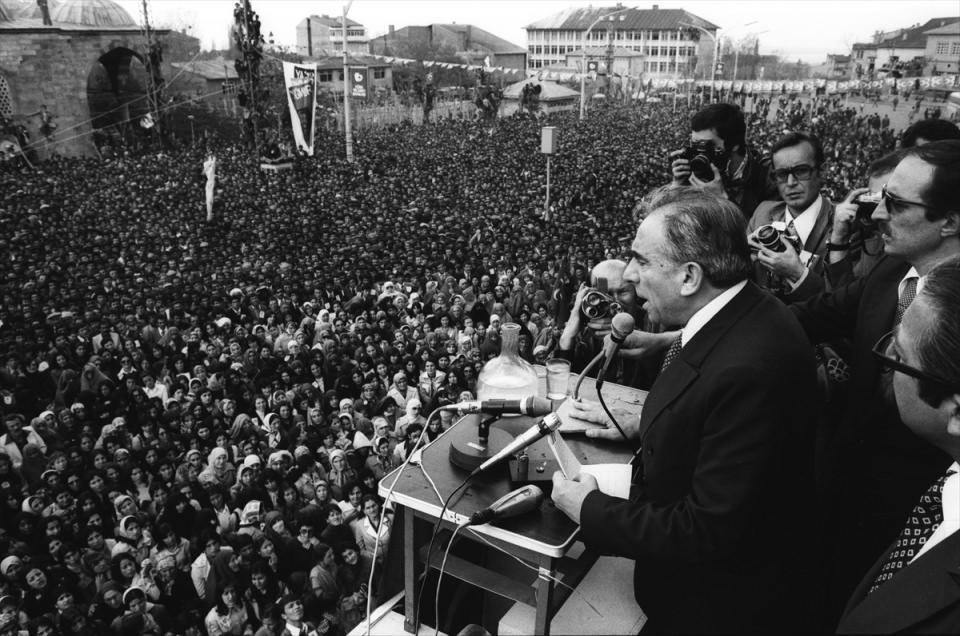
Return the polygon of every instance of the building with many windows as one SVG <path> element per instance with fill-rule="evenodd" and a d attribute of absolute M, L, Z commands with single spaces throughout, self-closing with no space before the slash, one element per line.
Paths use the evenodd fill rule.
<path fill-rule="evenodd" d="M 462 59 L 465 63 L 510 68 L 522 70 L 526 67 L 526 50 L 478 27 L 468 24 L 438 24 L 422 26 L 407 26 L 397 29 L 390 25 L 386 34 L 371 39 L 369 43 L 370 53 L 377 55 L 389 55 L 402 57 L 424 53 L 447 51 Z"/>
<path fill-rule="evenodd" d="M 926 67 L 925 74 L 934 76 L 945 74 L 957 74 L 960 70 L 960 19 L 956 22 L 925 31 L 927 37 L 925 55 Z"/>
<path fill-rule="evenodd" d="M 650 9 L 624 9 L 619 5 L 615 7 L 570 8 L 526 26 L 528 51 L 528 68 L 536 69 L 567 65 L 568 55 L 582 50 L 610 46 L 637 52 L 643 56 L 642 67 L 646 78 L 704 78 L 710 76 L 718 26 L 682 9 L 660 9 L 656 4 Z M 589 38 L 583 41 L 589 29 Z"/>
<path fill-rule="evenodd" d="M 344 43 L 341 17 L 320 16 L 312 15 L 301 21 L 297 26 L 297 38 L 296 53 L 310 57 L 342 54 Z M 346 43 L 348 53 L 357 54 L 368 53 L 368 40 L 365 27 L 361 23 L 346 18 Z"/>

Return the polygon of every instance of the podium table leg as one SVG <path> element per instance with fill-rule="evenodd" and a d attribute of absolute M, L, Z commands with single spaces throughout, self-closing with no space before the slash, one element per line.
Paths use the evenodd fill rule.
<path fill-rule="evenodd" d="M 414 521 L 415 515 L 412 510 L 406 509 L 404 513 L 404 614 L 404 630 L 409 633 L 414 633 L 416 626 L 416 543 L 414 539 Z"/>
<path fill-rule="evenodd" d="M 540 572 L 538 576 L 536 588 L 537 598 L 534 633 L 543 636 L 550 636 L 550 625 L 553 613 L 554 589 L 553 579 L 557 577 L 554 565 L 554 558 L 545 556 L 540 559 Z"/>

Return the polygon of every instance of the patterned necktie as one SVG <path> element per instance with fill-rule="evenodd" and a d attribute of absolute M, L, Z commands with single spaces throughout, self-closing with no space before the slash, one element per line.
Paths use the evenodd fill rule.
<path fill-rule="evenodd" d="M 941 493 L 947 478 L 954 473 L 950 472 L 940 477 L 921 498 L 907 519 L 905 526 L 869 591 L 871 594 L 885 582 L 893 578 L 895 574 L 909 563 L 939 526 L 943 520 L 942 501 Z"/>
<path fill-rule="evenodd" d="M 682 334 L 678 334 L 671 344 L 668 350 L 661 367 L 660 372 L 661 374 L 665 370 L 680 353 L 682 346 Z"/>
<path fill-rule="evenodd" d="M 902 292 L 899 297 L 894 320 L 894 327 L 899 325 L 906 310 L 915 298 L 919 277 L 911 277 L 904 281 Z"/>

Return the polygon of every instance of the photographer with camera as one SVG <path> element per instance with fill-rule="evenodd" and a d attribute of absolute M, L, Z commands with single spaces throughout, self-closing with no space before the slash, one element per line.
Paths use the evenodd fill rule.
<path fill-rule="evenodd" d="M 827 247 L 826 277 L 831 288 L 837 288 L 865 275 L 880 258 L 883 252 L 883 241 L 879 234 L 877 224 L 871 217 L 881 198 L 882 186 L 904 155 L 903 150 L 890 153 L 874 161 L 868 168 L 868 182 L 866 187 L 852 189 L 844 200 L 835 207 L 833 223 Z"/>
<path fill-rule="evenodd" d="M 748 239 L 751 245 L 758 283 L 788 303 L 811 297 L 825 289 L 823 272 L 828 243 L 827 238 L 833 225 L 834 207 L 827 197 L 820 194 L 822 183 L 821 169 L 824 163 L 824 150 L 817 136 L 794 131 L 781 137 L 772 147 L 773 173 L 782 201 L 765 201 L 758 206 L 748 225 Z"/>
<path fill-rule="evenodd" d="M 746 126 L 743 114 L 739 107 L 725 103 L 709 105 L 697 112 L 691 120 L 691 143 L 689 147 L 675 151 L 670 156 L 674 187 L 693 187 L 711 192 L 736 204 L 748 219 L 761 201 L 777 199 L 778 193 L 769 176 L 769 166 L 745 143 Z"/>
<path fill-rule="evenodd" d="M 623 274 L 627 266 L 623 261 L 610 259 L 600 262 L 590 271 L 590 286 L 581 283 L 569 318 L 559 339 L 554 355 L 571 360 L 571 371 L 580 373 L 603 347 L 604 338 L 611 333 L 612 317 L 622 311 L 632 315 L 638 328 L 644 327 L 645 312 L 641 309 L 634 286 L 624 281 Z M 617 357 L 612 365 L 609 380 L 627 386 L 646 388 L 652 383 L 656 370 L 647 362 Z"/>

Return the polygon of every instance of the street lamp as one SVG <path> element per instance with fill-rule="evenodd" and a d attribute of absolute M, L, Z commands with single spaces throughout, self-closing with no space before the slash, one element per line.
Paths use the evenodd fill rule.
<path fill-rule="evenodd" d="M 584 34 L 582 39 L 581 56 L 581 76 L 580 99 L 580 120 L 585 119 L 585 86 L 586 64 L 586 42 L 593 28 L 600 22 L 605 20 L 609 20 L 614 16 L 636 8 L 634 7 L 627 7 L 618 9 L 614 11 L 603 15 L 594 20 L 587 29 Z M 625 16 L 620 15 L 620 20 L 623 20 Z M 611 69 L 606 69 L 609 74 Z"/>
<path fill-rule="evenodd" d="M 353 163 L 353 145 L 351 123 L 350 94 L 350 89 L 349 85 L 350 75 L 348 65 L 347 34 L 347 14 L 354 0 L 350 0 L 343 8 L 341 29 L 343 50 L 343 78 L 344 100 L 344 118 L 345 148 L 346 158 L 348 162 Z"/>
<path fill-rule="evenodd" d="M 711 81 L 710 86 L 710 102 L 713 103 L 713 80 L 715 79 L 717 64 L 719 57 L 719 41 L 715 34 L 710 32 L 704 27 L 690 23 L 684 22 L 679 22 L 680 25 L 697 29 L 707 36 L 713 41 L 714 47 L 714 52 L 712 68 L 710 76 Z"/>

